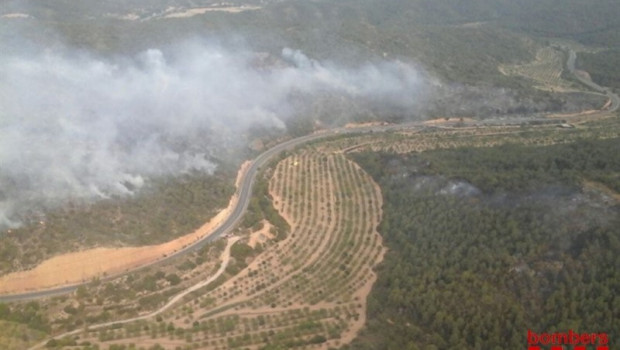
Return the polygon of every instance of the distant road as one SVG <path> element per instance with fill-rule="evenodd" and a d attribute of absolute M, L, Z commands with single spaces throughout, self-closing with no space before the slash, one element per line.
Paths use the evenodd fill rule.
<path fill-rule="evenodd" d="M 233 229 L 241 219 L 247 208 L 252 194 L 252 188 L 259 170 L 275 156 L 284 151 L 293 149 L 298 146 L 316 140 L 337 135 L 348 134 L 383 132 L 423 127 L 423 122 L 418 121 L 404 124 L 371 126 L 352 128 L 341 128 L 331 129 L 292 139 L 277 145 L 259 155 L 251 164 L 243 178 L 238 192 L 239 198 L 235 208 L 222 225 L 209 235 L 182 249 L 170 255 L 165 258 L 129 271 L 127 273 L 133 272 L 151 266 L 160 264 L 173 258 L 199 249 L 208 243 L 212 242 Z M 80 283 L 51 289 L 10 295 L 0 295 L 0 302 L 8 302 L 42 298 L 65 294 L 72 292 L 85 283 Z M 611 89 L 603 87 L 589 80 L 575 74 L 576 53 L 570 49 L 567 65 L 570 72 L 583 84 L 609 97 L 611 101 L 610 108 L 603 113 L 617 111 L 620 105 L 620 97 L 612 92 Z M 510 123 L 506 120 L 485 120 L 467 124 L 474 125 L 496 125 L 500 123 Z M 112 276 L 102 280 L 110 280 L 119 276 Z"/>
<path fill-rule="evenodd" d="M 607 111 L 612 112 L 617 111 L 620 105 L 620 97 L 616 94 L 614 94 L 610 88 L 603 87 L 589 79 L 587 79 L 575 73 L 575 65 L 577 57 L 576 53 L 573 49 L 568 49 L 569 56 L 567 62 L 567 67 L 570 72 L 583 84 L 600 93 L 607 95 L 611 101 L 611 105 Z"/>

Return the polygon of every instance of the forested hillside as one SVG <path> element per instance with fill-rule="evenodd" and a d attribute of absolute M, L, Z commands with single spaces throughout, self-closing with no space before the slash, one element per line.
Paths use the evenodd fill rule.
<path fill-rule="evenodd" d="M 587 45 L 620 47 L 620 21 L 617 15 L 620 11 L 620 3 L 613 0 L 464 0 L 395 0 L 377 1 L 373 0 L 313 1 L 260 1 L 261 9 L 234 14 L 218 12 L 180 19 L 156 17 L 170 7 L 186 8 L 214 5 L 212 0 L 193 1 L 175 0 L 150 1 L 146 3 L 84 1 L 77 5 L 67 0 L 54 0 L 42 2 L 29 2 L 9 1 L 0 14 L 15 12 L 29 14 L 38 21 L 0 21 L 0 38 L 7 42 L 15 41 L 16 32 L 27 42 L 62 38 L 63 43 L 103 53 L 139 52 L 148 48 L 166 46 L 177 41 L 192 38 L 215 38 L 224 43 L 250 43 L 257 48 L 279 50 L 285 46 L 298 48 L 318 59 L 355 61 L 381 58 L 385 52 L 391 56 L 413 58 L 430 66 L 437 60 L 437 68 L 462 70 L 462 74 L 468 73 L 462 65 L 474 71 L 496 68 L 483 60 L 498 60 L 503 63 L 527 58 L 528 44 L 522 34 L 526 34 L 531 38 L 549 38 L 556 37 L 572 39 Z M 234 5 L 258 5 L 259 1 L 241 0 L 230 3 Z M 28 47 L 23 40 L 14 43 L 18 48 Z M 141 20 L 122 19 L 129 14 L 136 16 Z M 483 59 L 474 66 L 471 55 Z M 446 50 L 453 50 L 452 56 L 442 55 Z M 41 23 L 49 29 L 44 32 L 40 31 Z"/>
<path fill-rule="evenodd" d="M 580 53 L 577 61 L 579 68 L 588 72 L 593 80 L 600 85 L 610 87 L 620 91 L 620 67 L 617 62 L 620 62 L 620 48 L 594 53 Z"/>
<path fill-rule="evenodd" d="M 17 1 L 11 1 L 4 11 L 28 13 L 38 20 L 0 20 L 0 42 L 6 43 L 6 52 L 23 51 L 52 42 L 105 56 L 132 55 L 155 47 L 173 56 L 180 43 L 189 40 L 212 42 L 235 48 L 251 46 L 251 50 L 279 57 L 284 47 L 298 49 L 311 58 L 351 66 L 384 60 L 397 60 L 417 64 L 431 76 L 438 79 L 446 90 L 425 102 L 423 114 L 434 116 L 481 116 L 485 108 L 505 113 L 507 104 L 519 105 L 524 112 L 559 111 L 561 102 L 575 100 L 571 95 L 532 88 L 532 82 L 520 77 L 507 77 L 497 69 L 502 65 L 524 64 L 535 59 L 537 51 L 554 38 L 574 40 L 589 46 L 620 47 L 619 2 L 611 0 L 540 0 L 499 1 L 495 0 L 412 0 L 274 1 L 239 0 L 230 5 L 260 5 L 258 10 L 230 13 L 216 11 L 185 18 L 167 18 L 160 16 L 169 8 L 193 8 L 212 5 L 213 1 L 164 0 L 148 2 L 102 2 L 85 1 L 77 7 L 67 0 L 55 0 L 47 2 L 32 2 L 27 6 Z M 334 103 L 335 97 L 318 103 L 322 105 Z M 391 117 L 384 112 L 377 119 Z M 597 63 L 595 69 L 602 71 L 602 66 Z M 325 116 L 322 121 L 332 122 Z"/>
<path fill-rule="evenodd" d="M 497 148 L 442 150 L 404 156 L 370 153 L 353 156 L 381 185 L 385 199 L 383 221 L 379 229 L 389 249 L 377 282 L 369 298 L 368 327 L 349 349 L 517 349 L 525 346 L 527 330 L 550 331 L 606 332 L 610 334 L 610 344 L 618 343 L 620 299 L 620 260 L 617 256 L 620 246 L 620 207 L 608 187 L 619 189 L 620 159 L 617 149 L 619 139 L 540 147 L 510 145 Z M 606 184 L 607 188 L 599 186 L 581 188 L 583 181 Z"/>

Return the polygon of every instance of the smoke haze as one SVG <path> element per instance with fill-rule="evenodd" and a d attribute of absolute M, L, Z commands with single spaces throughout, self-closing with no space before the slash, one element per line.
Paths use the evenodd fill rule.
<path fill-rule="evenodd" d="M 274 65 L 257 65 L 257 55 L 248 50 L 230 50 L 217 45 L 187 43 L 169 55 L 157 49 L 149 50 L 131 58 L 102 59 L 83 52 L 79 53 L 63 50 L 46 51 L 33 56 L 14 55 L 0 58 L 0 227 L 18 226 L 21 218 L 35 210 L 51 206 L 69 199 L 89 200 L 117 195 L 129 195 L 153 177 L 173 175 L 194 171 L 209 173 L 216 167 L 213 161 L 220 147 L 239 147 L 240 136 L 255 124 L 284 129 L 284 120 L 296 117 L 296 109 L 290 102 L 291 93 L 306 95 L 310 101 L 314 94 L 329 94 L 357 100 L 374 101 L 394 108 L 409 109 L 417 104 L 427 82 L 413 66 L 396 61 L 388 61 L 351 68 L 313 60 L 296 50 L 284 49 Z"/>

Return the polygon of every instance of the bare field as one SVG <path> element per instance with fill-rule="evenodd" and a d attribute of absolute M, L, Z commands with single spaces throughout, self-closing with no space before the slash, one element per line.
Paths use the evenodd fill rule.
<path fill-rule="evenodd" d="M 273 226 L 267 221 L 263 219 L 262 225 L 263 223 L 263 228 L 257 231 L 251 232 L 249 240 L 248 245 L 253 248 L 253 249 L 257 247 L 257 244 L 266 244 L 268 240 L 271 240 L 275 238 L 274 234 L 270 232 Z"/>

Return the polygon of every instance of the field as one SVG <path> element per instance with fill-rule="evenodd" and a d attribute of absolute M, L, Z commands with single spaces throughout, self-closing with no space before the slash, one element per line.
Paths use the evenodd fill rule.
<path fill-rule="evenodd" d="M 195 285 L 200 280 L 183 278 L 182 285 L 159 297 L 150 305 L 125 316 L 147 315 L 140 321 L 97 327 L 96 323 L 85 329 L 69 327 L 77 331 L 65 343 L 99 344 L 101 348 L 120 349 L 131 344 L 147 347 L 170 349 L 182 348 L 247 349 L 326 348 L 346 345 L 354 339 L 365 323 L 367 297 L 376 278 L 374 268 L 382 259 L 385 252 L 376 228 L 381 219 L 382 197 L 379 189 L 372 179 L 345 155 L 350 152 L 378 151 L 402 154 L 468 146 L 487 148 L 507 144 L 546 145 L 573 142 L 584 137 L 600 139 L 618 137 L 618 118 L 607 115 L 571 128 L 559 128 L 556 120 L 536 125 L 504 125 L 481 127 L 466 126 L 469 120 L 448 120 L 430 122 L 411 131 L 351 136 L 337 136 L 331 139 L 315 142 L 288 154 L 261 174 L 254 200 L 260 208 L 272 206 L 291 228 L 285 235 L 280 233 L 277 226 L 258 215 L 236 233 L 244 237 L 231 248 L 231 258 L 224 267 L 212 259 L 208 270 L 200 267 L 195 270 L 205 280 L 218 265 L 225 272 L 212 283 L 185 295 L 170 308 L 155 315 L 147 313 L 161 308 L 169 297 Z M 141 300 L 151 298 L 147 292 Z"/>
<path fill-rule="evenodd" d="M 169 64 L 183 55 L 184 42 L 255 54 L 253 70 L 291 68 L 282 48 L 297 50 L 325 67 L 332 65 L 353 71 L 370 63 L 398 62 L 414 66 L 431 91 L 421 104 L 403 110 L 332 93 L 318 93 L 307 107 L 293 90 L 293 114 L 273 112 L 286 123 L 286 130 L 272 130 L 260 125 L 235 133 L 234 148 L 224 143 L 212 154 L 219 167 L 211 174 L 192 172 L 176 177 L 152 178 L 136 195 L 91 202 L 68 201 L 22 215 L 23 226 L 0 231 L 0 293 L 15 293 L 89 281 L 73 293 L 30 301 L 0 303 L 0 350 L 49 349 L 91 350 L 288 349 L 490 349 L 523 345 L 523 328 L 571 329 L 617 325 L 618 249 L 619 170 L 615 149 L 620 138 L 620 113 L 608 113 L 607 97 L 585 87 L 566 69 L 567 49 L 579 52 L 576 72 L 610 88 L 620 89 L 618 0 L 530 1 L 442 1 L 424 0 L 362 1 L 355 0 L 325 1 L 240 0 L 235 2 L 160 0 L 150 3 L 51 0 L 25 6 L 14 0 L 0 12 L 0 46 L 12 57 L 28 57 L 31 47 L 89 54 L 105 62 L 116 57 L 139 60 L 145 50 L 160 49 Z M 425 118 L 439 118 L 396 131 L 335 135 L 283 153 L 257 175 L 248 209 L 233 232 L 195 251 L 161 261 L 213 231 L 235 203 L 234 176 L 240 162 L 286 139 L 352 122 L 404 123 Z M 212 136 L 201 135 L 186 146 L 196 148 Z M 528 185 L 537 181 L 546 185 L 532 190 Z M 514 203 L 517 211 L 494 203 Z M 557 290 L 550 287 L 568 275 Z M 523 298 L 511 299 L 515 289 Z M 200 109 L 196 117 L 212 112 Z"/>
<path fill-rule="evenodd" d="M 376 230 L 381 220 L 383 202 L 381 192 L 376 183 L 346 155 L 351 152 L 376 151 L 400 154 L 413 154 L 436 149 L 454 149 L 465 146 L 487 148 L 508 144 L 531 145 L 535 146 L 570 143 L 583 138 L 606 139 L 620 136 L 618 115 L 600 113 L 590 119 L 585 115 L 567 119 L 573 127 L 559 127 L 559 118 L 514 125 L 476 126 L 468 118 L 435 120 L 405 131 L 376 134 L 342 135 L 314 142 L 283 155 L 259 175 L 246 219 L 234 233 L 238 240 L 230 249 L 229 259 L 222 240 L 188 256 L 178 258 L 165 265 L 133 273 L 105 283 L 94 281 L 74 295 L 43 300 L 39 304 L 21 303 L 12 306 L 15 314 L 29 314 L 28 310 L 35 309 L 34 318 L 9 324 L 22 332 L 31 332 L 26 341 L 12 340 L 13 350 L 40 339 L 43 334 L 31 331 L 37 329 L 57 336 L 50 345 L 65 347 L 82 343 L 82 349 L 93 349 L 96 344 L 101 349 L 190 349 L 194 348 L 239 349 L 333 348 L 349 344 L 363 328 L 367 312 L 367 298 L 376 278 L 374 270 L 386 251 Z M 31 329 L 22 327 L 17 323 L 27 323 Z"/>
<path fill-rule="evenodd" d="M 241 348 L 246 349 L 281 349 L 295 347 L 328 348 L 351 342 L 365 322 L 367 296 L 376 277 L 373 269 L 382 259 L 385 250 L 376 229 L 380 221 L 382 204 L 380 190 L 368 175 L 341 153 L 325 153 L 312 146 L 297 151 L 282 160 L 271 171 L 268 188 L 275 208 L 290 225 L 290 232 L 282 239 L 263 240 L 253 249 L 246 244 L 247 237 L 231 248 L 231 263 L 226 267 L 227 275 L 183 298 L 182 302 L 155 317 L 128 324 L 87 331 L 79 335 L 79 342 L 106 345 L 138 343 L 142 346 L 162 345 L 165 349 L 204 347 L 215 349 Z"/>
<path fill-rule="evenodd" d="M 543 90 L 563 92 L 574 91 L 579 91 L 572 83 L 563 79 L 562 76 L 565 58 L 565 54 L 557 48 L 551 47 L 545 47 L 537 51 L 535 60 L 526 64 L 516 65 L 500 65 L 499 70 L 503 73 L 509 76 L 521 76 L 533 80 L 538 88 Z"/>

